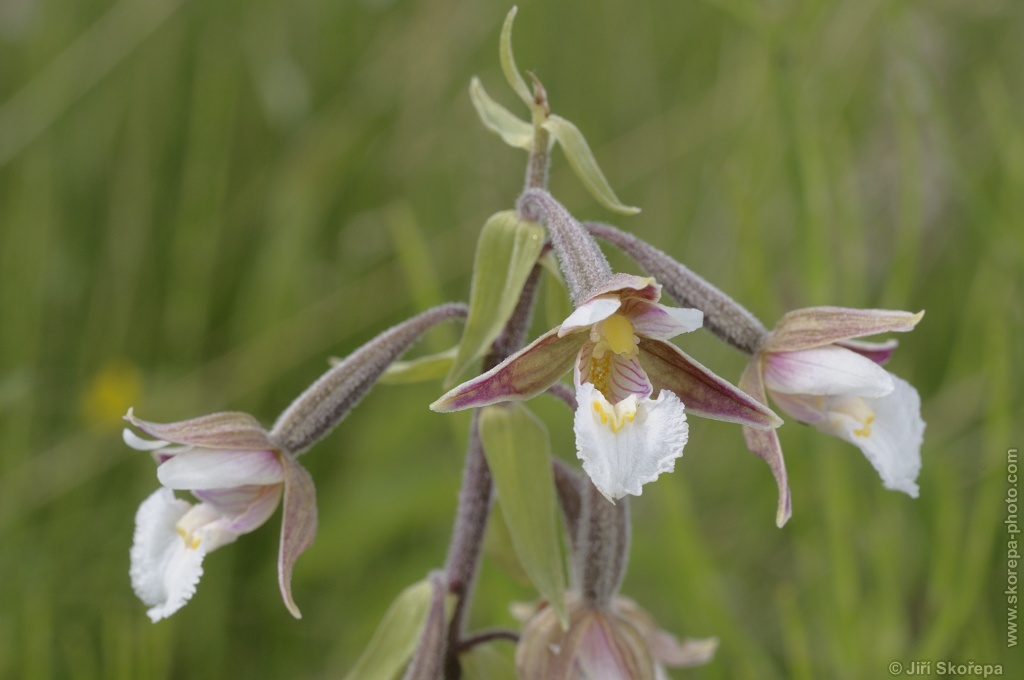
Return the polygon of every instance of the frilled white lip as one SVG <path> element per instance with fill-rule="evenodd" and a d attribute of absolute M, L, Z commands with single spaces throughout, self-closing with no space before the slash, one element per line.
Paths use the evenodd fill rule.
<path fill-rule="evenodd" d="M 574 425 L 579 457 L 596 488 L 611 502 L 626 495 L 641 495 L 643 484 L 653 481 L 662 473 L 672 471 L 676 460 L 682 453 L 688 437 L 688 427 L 682 402 L 671 392 L 664 389 L 656 400 L 635 398 L 624 413 L 621 403 L 613 405 L 590 383 L 583 383 L 577 387 L 578 407 L 575 414 Z"/>

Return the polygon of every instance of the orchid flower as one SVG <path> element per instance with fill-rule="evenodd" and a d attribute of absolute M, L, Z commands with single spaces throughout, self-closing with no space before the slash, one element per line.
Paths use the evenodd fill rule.
<path fill-rule="evenodd" d="M 896 340 L 876 344 L 853 339 L 888 332 L 910 332 L 924 314 L 884 310 L 863 310 L 833 307 L 817 307 L 793 311 L 784 316 L 773 331 L 766 336 L 742 376 L 739 386 L 766 404 L 768 394 L 787 414 L 828 434 L 835 435 L 859 447 L 879 474 L 886 488 L 901 491 L 915 498 L 919 494 L 916 481 L 921 465 L 920 451 L 925 425 L 920 415 L 920 396 L 910 384 L 881 368 L 896 348 Z M 779 524 L 789 516 L 789 500 L 780 445 L 776 433 L 744 429 L 749 447 L 770 463 L 780 485 Z"/>
<path fill-rule="evenodd" d="M 650 615 L 629 598 L 616 596 L 608 607 L 595 607 L 586 603 L 577 595 L 571 595 L 566 602 L 569 608 L 569 628 L 563 631 L 554 609 L 543 603 L 529 611 L 514 611 L 525 623 L 516 654 L 517 673 L 524 680 L 669 680 L 665 667 L 682 668 L 705 664 L 712 659 L 718 643 L 717 638 L 679 640 L 668 632 L 660 629 Z"/>
<path fill-rule="evenodd" d="M 526 400 L 545 390 L 572 368 L 577 402 L 574 426 L 578 452 L 584 468 L 601 494 L 613 501 L 628 494 L 641 495 L 641 486 L 672 470 L 687 440 L 686 410 L 700 416 L 735 422 L 759 429 L 775 428 L 782 422 L 770 409 L 720 378 L 666 340 L 701 327 L 702 315 L 698 310 L 673 308 L 659 304 L 660 286 L 652 279 L 619 273 L 597 288 L 563 323 L 489 371 L 453 389 L 431 405 L 432 410 L 446 412 L 511 400 Z"/>
<path fill-rule="evenodd" d="M 260 527 L 272 516 L 283 496 L 285 504 L 278 565 L 280 590 L 286 606 L 297 619 L 301 615 L 291 595 L 291 575 L 296 558 L 312 543 L 316 530 L 315 490 L 309 473 L 272 441 L 258 421 L 246 413 L 219 413 L 166 425 L 139 420 L 130 410 L 125 419 L 155 440 L 143 439 L 126 427 L 123 440 L 134 449 L 151 452 L 158 465 L 157 476 L 163 486 L 143 501 L 137 513 L 130 572 L 133 589 L 142 601 L 151 607 L 147 612 L 154 623 L 171 615 L 189 601 L 203 572 L 202 563 L 207 554 Z M 188 490 L 200 501 L 196 505 L 176 497 L 172 490 Z"/>

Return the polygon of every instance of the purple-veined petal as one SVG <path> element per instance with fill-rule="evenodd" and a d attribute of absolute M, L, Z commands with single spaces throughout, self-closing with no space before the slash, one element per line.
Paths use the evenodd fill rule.
<path fill-rule="evenodd" d="M 760 430 L 744 426 L 743 433 L 748 449 L 767 463 L 775 479 L 778 490 L 778 498 L 776 524 L 780 528 L 786 523 L 792 514 L 791 495 L 785 463 L 780 442 L 776 430 Z M 767 401 L 760 365 L 761 358 L 756 354 L 742 374 L 739 385 L 749 395 L 761 402 Z"/>
<path fill-rule="evenodd" d="M 294 566 L 298 556 L 313 543 L 317 528 L 317 513 L 315 487 L 311 476 L 303 467 L 289 457 L 284 458 L 285 479 L 284 492 L 284 505 L 278 566 L 279 586 L 283 600 L 290 613 L 296 618 L 301 618 L 301 614 L 294 601 L 291 590 L 291 582 Z"/>
<path fill-rule="evenodd" d="M 178 522 L 192 507 L 189 503 L 176 498 L 171 490 L 162 487 L 148 497 L 140 506 L 135 518 L 136 526 L 130 556 L 130 574 L 133 590 L 142 601 L 151 607 L 147 613 L 153 622 L 166 618 L 182 607 L 192 596 L 203 572 L 202 562 L 206 552 L 200 547 L 190 549 L 175 528 Z"/>
<path fill-rule="evenodd" d="M 683 401 L 689 414 L 707 418 L 737 423 L 759 429 L 772 429 L 782 424 L 782 420 L 771 409 L 727 381 L 718 376 L 670 343 L 662 341 L 642 338 L 639 343 L 641 363 L 656 390 L 670 390 Z"/>
<path fill-rule="evenodd" d="M 897 339 L 890 339 L 883 342 L 874 342 L 854 340 L 844 340 L 835 343 L 836 345 L 855 352 L 871 360 L 880 365 L 883 365 L 888 362 L 898 345 Z"/>
<path fill-rule="evenodd" d="M 197 448 L 185 451 L 169 459 L 157 468 L 158 479 L 164 486 L 174 489 L 221 489 L 249 485 L 266 485 L 280 483 L 283 479 L 283 472 L 279 454 L 274 451 L 251 451 L 217 450 Z"/>
<path fill-rule="evenodd" d="M 644 638 L 630 623 L 610 613 L 595 611 L 582 625 L 586 627 L 580 630 L 581 638 L 576 649 L 576 661 L 579 677 L 588 680 L 637 680 L 654 677 L 654 664 Z"/>
<path fill-rule="evenodd" d="M 702 328 L 703 320 L 703 312 L 695 309 L 670 307 L 642 299 L 627 300 L 623 310 L 624 315 L 630 320 L 637 335 L 660 340 L 667 340 L 681 334 Z"/>
<path fill-rule="evenodd" d="M 611 404 L 589 383 L 583 383 L 577 389 L 578 408 L 575 414 L 574 425 L 579 458 L 583 461 L 583 467 L 599 491 L 612 502 L 628 494 L 640 496 L 643 484 L 653 481 L 662 473 L 673 471 L 676 458 L 682 455 L 688 435 L 685 410 L 677 396 L 664 389 L 656 400 L 630 398 L 630 401 Z"/>
<path fill-rule="evenodd" d="M 237 412 L 223 412 L 168 424 L 154 423 L 137 418 L 131 409 L 126 413 L 125 420 L 152 437 L 172 443 L 219 449 L 256 450 L 273 448 L 265 430 L 255 418 L 248 414 Z"/>
<path fill-rule="evenodd" d="M 559 326 L 558 335 L 561 337 L 583 329 L 588 329 L 593 325 L 607 318 L 616 312 L 622 305 L 621 299 L 614 295 L 604 295 L 606 296 L 593 297 L 575 309 L 565 321 Z"/>
<path fill-rule="evenodd" d="M 612 403 L 616 403 L 632 395 L 642 398 L 649 397 L 653 390 L 651 383 L 641 365 L 638 356 L 620 355 L 607 350 L 600 359 L 592 357 L 595 343 L 586 343 L 579 353 L 573 380 L 577 386 L 585 382 L 593 384 L 596 389 L 604 394 Z"/>
<path fill-rule="evenodd" d="M 925 424 L 920 415 L 920 396 L 910 384 L 893 375 L 895 389 L 888 395 L 875 399 L 862 399 L 863 405 L 871 415 L 866 417 L 858 413 L 860 404 L 841 403 L 834 399 L 829 408 L 829 418 L 815 425 L 818 429 L 845 439 L 859 448 L 878 472 L 886 488 L 901 491 L 916 498 L 918 494 L 917 478 L 921 465 L 920 449 L 922 444 Z"/>
<path fill-rule="evenodd" d="M 250 485 L 230 488 L 199 490 L 194 490 L 193 495 L 212 507 L 222 516 L 225 529 L 238 535 L 248 533 L 263 525 L 274 513 L 281 499 L 283 483 L 267 485 Z"/>
<path fill-rule="evenodd" d="M 493 369 L 454 388 L 429 406 L 436 412 L 449 412 L 507 401 L 526 400 L 544 391 L 571 369 L 580 347 L 589 339 L 587 333 L 575 333 L 559 338 L 557 328 L 546 333 L 522 350 L 514 354 Z"/>
<path fill-rule="evenodd" d="M 890 332 L 907 332 L 913 329 L 923 316 L 924 312 L 913 313 L 893 310 L 859 309 L 836 307 L 814 307 L 791 311 L 783 316 L 772 333 L 768 337 L 762 349 L 766 351 L 794 351 L 824 346 L 838 341 Z"/>
<path fill-rule="evenodd" d="M 890 375 L 871 360 L 852 351 L 834 345 L 792 352 L 771 352 L 763 355 L 763 377 L 766 388 L 773 393 L 808 395 L 847 395 L 873 397 L 880 397 L 892 391 L 893 385 Z"/>

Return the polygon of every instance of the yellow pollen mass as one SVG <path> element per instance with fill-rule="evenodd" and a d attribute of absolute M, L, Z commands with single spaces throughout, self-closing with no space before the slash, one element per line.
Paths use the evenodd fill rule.
<path fill-rule="evenodd" d="M 632 324 L 623 314 L 614 314 L 600 323 L 599 331 L 609 348 L 617 354 L 631 354 L 636 351 L 637 345 Z"/>

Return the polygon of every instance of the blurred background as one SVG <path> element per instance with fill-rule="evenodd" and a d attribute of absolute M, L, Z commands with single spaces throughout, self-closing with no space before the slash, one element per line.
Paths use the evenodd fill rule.
<path fill-rule="evenodd" d="M 318 541 L 297 563 L 293 591 L 305 617 L 295 622 L 280 602 L 275 577 L 279 518 L 211 556 L 194 600 L 170 619 L 153 626 L 131 591 L 127 572 L 135 509 L 157 485 L 152 461 L 122 445 L 120 417 L 131 404 L 143 419 L 172 421 L 224 409 L 250 411 L 267 424 L 328 365 L 389 325 L 442 300 L 465 299 L 477 232 L 489 214 L 513 206 L 527 158 L 482 128 L 467 97 L 469 79 L 478 74 L 493 98 L 526 117 L 498 68 L 498 32 L 509 4 L 476 0 L 219 0 L 0 0 L 0 679 L 341 678 L 354 662 L 395 594 L 443 562 L 456 499 L 468 417 L 427 411 L 441 385 L 379 386 L 335 433 L 303 459 L 317 481 L 321 522 Z M 556 151 L 550 188 L 578 217 L 611 221 L 673 254 L 741 301 L 771 326 L 788 309 L 818 304 L 928 311 L 888 367 L 919 388 L 927 426 L 918 500 L 884 490 L 874 470 L 854 447 L 791 423 L 781 431 L 794 498 L 794 517 L 782 531 L 774 526 L 776 489 L 767 467 L 746 451 L 738 427 L 694 419 L 684 459 L 633 504 L 636 532 L 625 591 L 677 635 L 720 637 L 717 660 L 678 678 L 883 678 L 891 661 L 1002 663 L 1010 676 L 1021 655 L 1007 648 L 1007 448 L 1022 444 L 1024 197 L 1024 4 L 1013 0 L 680 0 L 645 2 L 521 0 L 514 39 L 519 66 L 540 75 L 555 111 L 580 126 L 620 198 L 644 211 L 628 219 L 609 214 L 593 201 Z M 506 604 L 534 594 L 487 561 L 475 602 L 473 625 L 513 625 Z M 688 352 L 734 381 L 745 360 L 703 332 L 679 339 Z M 563 406 L 535 399 L 560 455 L 573 458 L 571 422 Z M 443 350 L 459 336 L 455 325 L 434 332 L 415 352 Z"/>

